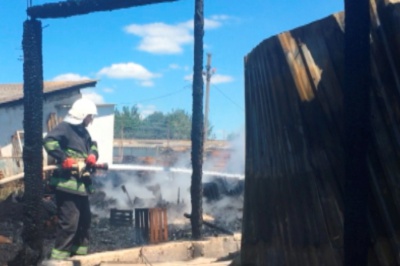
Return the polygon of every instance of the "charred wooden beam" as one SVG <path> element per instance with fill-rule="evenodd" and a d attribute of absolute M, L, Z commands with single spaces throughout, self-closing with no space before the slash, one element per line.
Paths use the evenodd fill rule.
<path fill-rule="evenodd" d="M 127 190 L 126 191 L 126 187 L 123 185 L 122 184 L 121 188 L 123 191 L 127 196 L 129 201 L 130 207 L 134 208 L 132 207 L 134 207 L 134 203 L 131 198 Z"/>
<path fill-rule="evenodd" d="M 343 102 L 344 106 L 345 150 L 345 179 L 344 202 L 345 206 L 344 211 L 344 266 L 359 265 L 368 265 L 368 260 L 369 240 L 370 240 L 368 222 L 368 204 L 370 189 L 369 181 L 370 179 L 367 161 L 367 155 L 371 141 L 370 96 L 370 89 L 372 84 L 370 64 L 370 1 L 366 0 L 345 0 L 345 44 L 344 79 Z"/>
<path fill-rule="evenodd" d="M 22 231 L 23 247 L 18 253 L 14 260 L 7 264 L 11 266 L 26 265 L 38 265 L 42 255 L 43 249 L 43 224 L 39 206 L 43 197 L 42 176 L 43 163 L 42 144 L 43 90 L 42 44 L 42 29 L 41 22 L 36 20 L 26 20 L 24 24 L 23 38 L 22 43 L 24 55 L 23 70 L 24 90 L 24 113 L 23 126 L 25 134 L 24 139 L 23 159 L 24 163 L 24 190 L 25 188 L 23 210 L 24 214 L 23 221 L 24 226 Z"/>
<path fill-rule="evenodd" d="M 202 173 L 203 163 L 204 141 L 204 126 L 203 103 L 203 79 L 202 75 L 203 71 L 203 48 L 204 26 L 204 4 L 203 0 L 195 0 L 194 31 L 194 58 L 192 94 L 193 103 L 192 108 L 192 128 L 191 132 L 192 148 L 191 157 L 193 173 L 192 174 L 190 191 L 191 191 L 192 216 L 191 220 L 192 232 L 192 238 L 198 240 L 202 238 L 202 230 L 201 232 L 203 206 L 202 205 Z"/>
<path fill-rule="evenodd" d="M 109 11 L 126 8 L 138 6 L 147 5 L 166 2 L 174 2 L 178 0 L 68 0 L 59 2 L 43 4 L 43 5 L 29 7 L 27 10 L 28 15 L 33 18 L 63 18 L 77 15 L 81 15 L 99 11 Z"/>
<path fill-rule="evenodd" d="M 234 235 L 234 233 L 226 229 L 221 227 L 208 222 L 203 220 L 202 223 L 203 224 L 209 227 L 217 230 L 225 234 L 230 235 Z M 193 217 L 190 214 L 184 213 L 184 217 L 190 219 Z"/>

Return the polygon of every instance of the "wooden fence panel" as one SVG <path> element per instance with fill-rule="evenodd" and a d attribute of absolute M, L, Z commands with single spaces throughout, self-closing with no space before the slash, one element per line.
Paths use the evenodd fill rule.
<path fill-rule="evenodd" d="M 343 265 L 343 230 L 344 140 L 343 94 L 344 86 L 344 13 L 339 13 L 296 29 L 273 36 L 263 41 L 245 57 L 246 151 L 246 173 L 242 244 L 242 260 L 251 265 Z M 400 65 L 400 23 L 400 3 L 389 3 L 383 0 L 371 0 L 371 61 L 372 65 L 371 104 L 372 142 L 368 157 L 370 173 L 371 194 L 368 221 L 371 233 L 371 246 L 369 259 L 370 265 L 399 265 L 400 243 Z"/>

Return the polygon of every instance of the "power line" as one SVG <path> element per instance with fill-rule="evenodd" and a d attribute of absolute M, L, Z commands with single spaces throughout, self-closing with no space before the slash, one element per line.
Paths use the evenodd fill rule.
<path fill-rule="evenodd" d="M 191 85 L 187 85 L 182 88 L 182 89 L 166 94 L 151 98 L 140 100 L 136 101 L 135 103 L 129 102 L 122 103 L 118 103 L 118 105 L 129 104 L 135 104 L 145 102 L 156 100 L 168 97 L 182 92 L 187 89 Z"/>
<path fill-rule="evenodd" d="M 244 112 L 244 108 L 231 99 L 224 93 L 215 85 L 212 86 L 215 87 L 219 93 L 220 93 L 227 99 L 242 111 Z"/>
<path fill-rule="evenodd" d="M 173 92 L 155 97 L 141 100 L 139 100 L 133 103 L 131 102 L 121 102 L 116 104 L 119 105 L 128 105 L 133 104 L 133 105 L 138 103 L 147 102 L 154 100 L 163 99 L 182 92 L 189 88 L 191 88 L 192 85 L 185 85 L 183 88 Z M 219 87 L 214 84 L 211 85 L 222 95 L 234 105 L 243 112 L 244 112 L 244 108 L 238 104 L 230 98 L 224 93 L 219 89 Z"/>

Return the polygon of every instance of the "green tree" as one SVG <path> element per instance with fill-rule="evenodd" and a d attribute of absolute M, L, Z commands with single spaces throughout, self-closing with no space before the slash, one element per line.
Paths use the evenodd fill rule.
<path fill-rule="evenodd" d="M 183 110 L 178 110 L 180 109 L 170 112 L 172 113 L 167 114 L 166 118 L 168 130 L 168 138 L 171 139 L 190 139 L 191 126 L 192 120 L 191 116 L 186 112 Z"/>
<path fill-rule="evenodd" d="M 239 133 L 232 132 L 228 134 L 227 139 L 228 141 L 232 141 L 238 138 L 239 137 Z"/>
<path fill-rule="evenodd" d="M 191 115 L 183 109 L 172 110 L 170 113 L 165 114 L 161 112 L 156 112 L 143 119 L 140 116 L 139 110 L 136 106 L 130 107 L 124 106 L 121 110 L 115 109 L 115 121 L 114 130 L 116 138 L 126 138 L 149 139 L 190 139 L 192 119 Z M 210 125 L 208 135 L 212 136 L 212 127 Z"/>
<path fill-rule="evenodd" d="M 165 139 L 167 136 L 166 132 L 167 128 L 166 123 L 166 119 L 165 115 L 161 112 L 156 112 L 146 117 L 143 121 L 142 126 L 140 129 L 140 138 L 159 139 Z"/>
<path fill-rule="evenodd" d="M 207 139 L 213 140 L 211 139 L 216 139 L 216 136 L 214 132 L 213 131 L 213 126 L 209 120 L 208 119 L 207 126 L 208 124 L 207 128 L 208 126 L 207 135 Z"/>
<path fill-rule="evenodd" d="M 140 114 L 137 106 L 135 105 L 130 108 L 127 106 L 122 107 L 122 110 L 115 109 L 115 115 L 114 130 L 116 138 L 131 138 L 135 137 L 135 133 L 136 129 L 140 127 L 142 123 L 141 119 L 140 118 Z"/>

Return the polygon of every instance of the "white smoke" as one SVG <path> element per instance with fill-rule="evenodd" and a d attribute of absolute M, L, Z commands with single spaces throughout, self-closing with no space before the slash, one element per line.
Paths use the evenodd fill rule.
<path fill-rule="evenodd" d="M 179 208 L 168 208 L 168 222 L 172 223 L 179 220 L 184 220 L 189 224 L 189 220 L 183 217 L 183 212 L 191 213 L 191 197 L 190 193 L 191 179 L 191 173 L 184 173 L 161 171 L 145 171 L 141 172 L 137 171 L 118 171 L 113 174 L 109 173 L 107 177 L 99 178 L 99 180 L 102 184 L 101 190 L 106 194 L 106 199 L 113 199 L 116 201 L 109 207 L 123 210 L 127 210 L 139 207 L 142 208 L 152 208 L 162 201 L 169 205 L 179 206 Z M 227 151 L 229 155 L 223 159 L 223 164 L 221 168 L 221 158 L 209 158 L 204 161 L 203 167 L 203 171 L 216 171 L 216 166 L 220 166 L 219 171 L 244 175 L 244 134 L 243 131 L 232 140 Z M 241 219 L 242 213 L 243 197 L 238 195 L 232 197 L 221 194 L 219 199 L 210 201 L 203 199 L 203 211 L 204 215 L 213 217 L 228 224 Z M 176 162 L 171 168 L 182 169 L 191 169 L 190 151 L 180 155 Z M 223 183 L 226 184 L 226 188 L 234 187 L 239 180 L 226 177 Z M 93 208 L 93 212 L 103 217 L 109 215 L 109 209 L 103 209 Z M 203 183 L 214 181 L 212 176 L 203 175 Z M 122 185 L 126 188 L 127 194 L 122 190 Z M 154 167 L 159 170 L 160 166 Z M 147 169 L 153 166 L 146 166 Z M 135 202 L 133 207 L 131 202 Z"/>
<path fill-rule="evenodd" d="M 226 172 L 235 173 L 239 173 L 244 175 L 245 167 L 245 135 L 244 128 L 242 128 L 239 133 L 235 138 L 230 141 L 231 145 L 231 151 L 232 149 L 231 155 L 226 168 L 225 167 Z"/>

